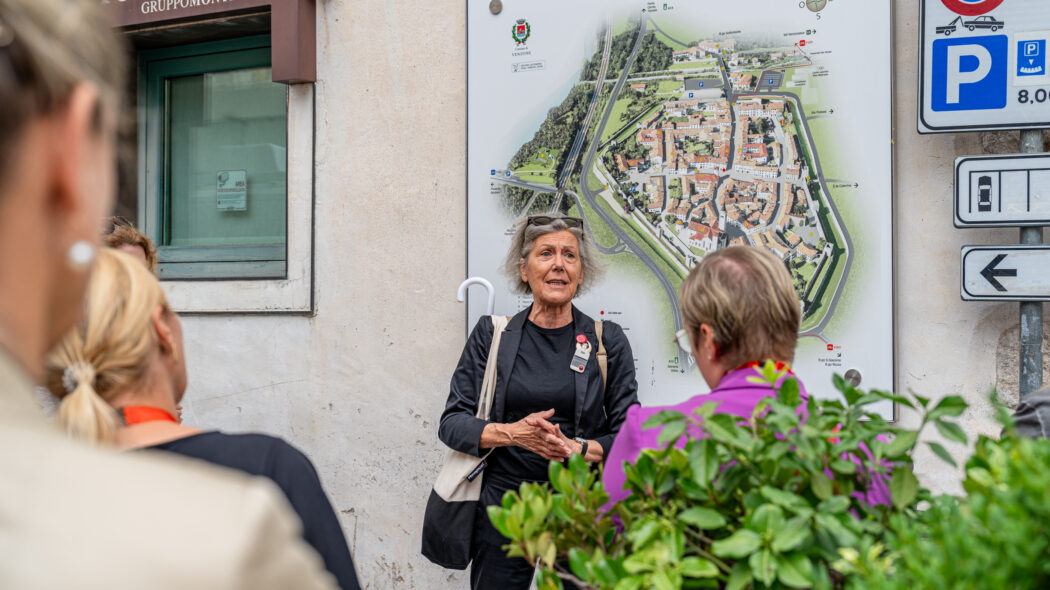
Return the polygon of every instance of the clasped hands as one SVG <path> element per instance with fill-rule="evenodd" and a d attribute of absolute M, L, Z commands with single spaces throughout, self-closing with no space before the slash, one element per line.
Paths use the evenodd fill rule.
<path fill-rule="evenodd" d="M 535 453 L 548 460 L 561 461 L 582 450 L 582 445 L 578 442 L 565 436 L 559 426 L 547 421 L 554 415 L 555 411 L 551 409 L 546 411 L 533 413 L 516 422 L 499 425 L 501 433 L 505 435 L 508 446 L 517 446 Z"/>

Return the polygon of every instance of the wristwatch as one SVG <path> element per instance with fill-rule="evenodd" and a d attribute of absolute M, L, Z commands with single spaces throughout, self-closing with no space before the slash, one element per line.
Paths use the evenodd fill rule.
<path fill-rule="evenodd" d="M 574 440 L 582 445 L 582 448 L 580 454 L 585 457 L 586 457 L 587 452 L 589 444 L 587 440 L 581 437 L 575 437 Z"/>

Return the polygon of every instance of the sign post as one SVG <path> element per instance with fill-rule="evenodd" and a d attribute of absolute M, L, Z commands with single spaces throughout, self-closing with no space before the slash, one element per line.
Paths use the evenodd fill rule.
<path fill-rule="evenodd" d="M 962 254 L 962 299 L 1020 301 L 1020 345 L 1019 390 L 1022 397 L 1042 387 L 1042 301 L 1050 301 L 1050 248 L 1042 247 L 1042 226 L 1050 224 L 1050 157 L 1036 157 L 1044 151 L 1041 129 L 1050 127 L 1050 15 L 1045 0 L 920 0 L 920 64 L 918 127 L 920 133 L 1021 129 L 1022 156 L 960 158 L 956 163 L 955 225 L 959 227 L 1020 226 L 1021 247 L 964 247 Z"/>
<path fill-rule="evenodd" d="M 1042 385 L 1042 300 L 1033 302 L 1021 302 L 1020 307 L 1020 348 L 1019 395 L 1022 397 L 1039 389 Z M 1022 153 L 1031 154 L 1043 152 L 1044 146 L 1041 129 L 1021 131 L 1021 145 Z M 1020 231 L 1021 244 L 1029 245 L 1043 244 L 1043 227 L 1022 227 Z"/>

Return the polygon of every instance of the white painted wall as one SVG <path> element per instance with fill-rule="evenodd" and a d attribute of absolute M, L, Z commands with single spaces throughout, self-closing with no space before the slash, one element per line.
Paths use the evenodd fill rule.
<path fill-rule="evenodd" d="M 318 56 L 316 165 L 316 317 L 233 316 L 185 318 L 191 376 L 186 419 L 192 424 L 234 431 L 262 431 L 283 436 L 307 452 L 314 461 L 346 531 L 364 588 L 425 590 L 466 587 L 466 577 L 431 565 L 419 555 L 419 532 L 424 502 L 444 451 L 436 439 L 436 423 L 464 337 L 464 309 L 453 297 L 465 270 L 465 8 L 463 0 L 411 2 L 404 0 L 318 0 Z M 920 136 L 915 133 L 917 16 L 919 0 L 896 0 L 896 184 L 898 385 L 925 395 L 962 394 L 975 406 L 962 419 L 969 433 L 995 433 L 984 396 L 996 381 L 998 342 L 1011 340 L 1002 332 L 1017 324 L 1017 305 L 962 303 L 959 298 L 959 247 L 966 243 L 1012 243 L 1018 239 L 1016 230 L 957 230 L 951 222 L 952 163 L 957 155 L 982 153 L 979 135 Z M 936 491 L 958 490 L 958 475 L 927 452 L 917 456 L 922 480 Z M 1004 356 L 1000 377 L 1009 382 Z"/>

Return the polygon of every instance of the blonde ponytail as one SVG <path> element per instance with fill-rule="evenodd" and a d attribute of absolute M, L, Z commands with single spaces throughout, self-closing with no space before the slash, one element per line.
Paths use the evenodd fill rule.
<path fill-rule="evenodd" d="M 72 437 L 89 442 L 111 442 L 118 421 L 115 411 L 95 391 L 96 370 L 88 363 L 79 360 L 66 368 L 63 374 L 63 386 L 68 393 L 62 400 L 58 410 L 57 420 L 60 424 Z"/>
<path fill-rule="evenodd" d="M 83 317 L 80 323 L 68 333 L 48 356 L 46 367 L 47 384 L 52 394 L 61 399 L 57 417 L 58 424 L 76 438 L 102 443 L 111 441 L 119 421 L 115 411 L 107 402 L 116 394 L 142 382 L 148 370 L 152 351 L 157 338 L 152 321 L 152 313 L 159 306 L 167 310 L 166 298 L 156 278 L 136 259 L 125 253 L 107 248 L 102 248 L 88 284 Z"/>

